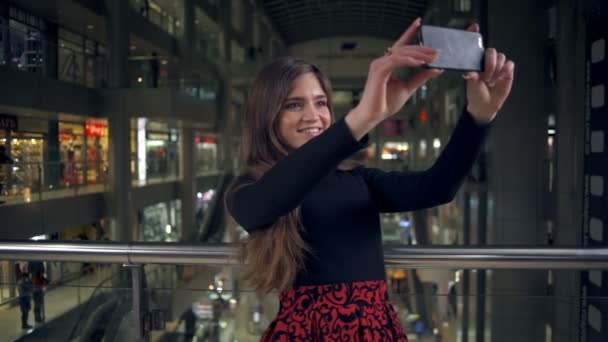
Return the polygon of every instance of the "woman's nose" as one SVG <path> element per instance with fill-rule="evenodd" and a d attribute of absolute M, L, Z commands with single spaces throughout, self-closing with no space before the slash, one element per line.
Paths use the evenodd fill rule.
<path fill-rule="evenodd" d="M 320 114 L 318 110 L 317 109 L 313 107 L 314 108 L 308 108 L 308 109 L 304 111 L 302 118 L 305 121 L 315 121 L 319 118 Z"/>

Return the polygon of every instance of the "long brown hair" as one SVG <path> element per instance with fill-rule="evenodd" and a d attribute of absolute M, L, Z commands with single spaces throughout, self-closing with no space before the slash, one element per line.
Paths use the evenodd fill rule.
<path fill-rule="evenodd" d="M 245 108 L 241 152 L 245 168 L 244 174 L 249 178 L 257 180 L 277 162 L 287 156 L 289 148 L 280 135 L 278 128 L 278 119 L 295 79 L 304 73 L 314 73 L 327 96 L 328 107 L 333 118 L 333 108 L 330 83 L 327 77 L 313 64 L 291 57 L 284 57 L 270 63 L 260 70 L 249 91 Z M 303 238 L 304 228 L 302 224 L 300 208 L 298 207 L 280 218 L 269 227 L 253 231 L 243 247 L 241 256 L 245 263 L 243 277 L 260 292 L 268 292 L 275 289 L 280 291 L 290 287 L 293 283 L 298 272 L 303 271 L 305 258 L 310 251 Z M 234 191 L 248 183 L 244 183 L 227 191 Z"/>

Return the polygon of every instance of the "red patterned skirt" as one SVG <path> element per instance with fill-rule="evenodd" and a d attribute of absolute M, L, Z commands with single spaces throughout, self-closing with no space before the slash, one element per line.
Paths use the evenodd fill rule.
<path fill-rule="evenodd" d="M 287 342 L 312 341 L 389 341 L 408 342 L 407 338 L 402 328 L 396 313 L 388 299 L 387 284 L 385 280 L 378 280 L 315 286 L 302 286 L 285 291 L 279 295 L 280 308 L 276 318 L 270 325 L 261 338 L 262 342 L 273 341 Z"/>

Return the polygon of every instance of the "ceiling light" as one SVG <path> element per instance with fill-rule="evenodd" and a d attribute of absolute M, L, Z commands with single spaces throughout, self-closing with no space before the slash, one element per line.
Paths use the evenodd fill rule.
<path fill-rule="evenodd" d="M 90 24 L 89 24 L 85 27 L 89 30 L 90 30 L 94 29 L 94 25 Z"/>

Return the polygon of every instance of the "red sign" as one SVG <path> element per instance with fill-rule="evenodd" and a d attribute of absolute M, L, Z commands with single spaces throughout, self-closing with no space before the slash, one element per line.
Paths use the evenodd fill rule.
<path fill-rule="evenodd" d="M 202 140 L 203 143 L 206 143 L 217 144 L 218 139 L 214 137 L 203 137 Z"/>
<path fill-rule="evenodd" d="M 420 115 L 421 122 L 422 121 L 427 121 L 428 117 L 427 111 L 424 109 L 423 109 Z"/>
<path fill-rule="evenodd" d="M 85 133 L 87 136 L 100 137 L 104 135 L 106 129 L 106 125 L 103 123 L 99 122 L 87 121 L 85 125 Z"/>

